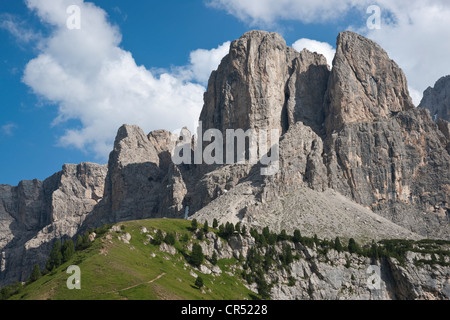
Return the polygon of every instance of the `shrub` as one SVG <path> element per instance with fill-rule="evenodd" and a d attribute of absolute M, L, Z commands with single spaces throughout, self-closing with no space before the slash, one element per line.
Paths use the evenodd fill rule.
<path fill-rule="evenodd" d="M 82 250 L 83 248 L 82 249 L 83 245 L 83 239 L 81 235 L 79 235 L 77 236 L 76 245 L 76 250 Z"/>
<path fill-rule="evenodd" d="M 87 248 L 91 246 L 91 242 L 89 239 L 89 233 L 87 232 L 85 232 L 83 236 L 79 235 L 78 235 L 76 243 L 76 250 L 82 250 Z"/>
<path fill-rule="evenodd" d="M 196 231 L 198 227 L 198 223 L 196 219 L 193 219 L 191 223 L 191 229 L 192 231 Z"/>
<path fill-rule="evenodd" d="M 296 282 L 296 280 L 293 276 L 289 276 L 288 281 L 288 286 L 292 287 L 295 286 Z"/>
<path fill-rule="evenodd" d="M 302 239 L 301 233 L 300 230 L 296 229 L 294 232 L 293 238 L 293 242 L 296 243 L 300 243 Z"/>
<path fill-rule="evenodd" d="M 350 253 L 357 253 L 357 254 L 361 253 L 361 249 L 360 247 L 353 238 L 350 238 L 349 241 L 348 245 L 348 249 Z"/>
<path fill-rule="evenodd" d="M 278 234 L 277 240 L 280 241 L 285 241 L 289 239 L 288 234 L 287 236 L 286 230 L 283 229 L 279 235 Z"/>
<path fill-rule="evenodd" d="M 175 243 L 176 239 L 175 240 L 175 235 L 172 233 L 167 233 L 165 237 L 164 238 L 164 242 L 168 244 L 168 245 L 172 245 L 172 247 Z"/>
<path fill-rule="evenodd" d="M 189 240 L 189 235 L 186 233 L 182 235 L 184 236 L 181 237 L 181 241 L 187 243 Z"/>
<path fill-rule="evenodd" d="M 342 252 L 343 251 L 343 247 L 340 241 L 339 237 L 336 237 L 334 243 L 334 249 L 339 252 Z"/>
<path fill-rule="evenodd" d="M 241 227 L 239 221 L 235 226 L 235 231 L 240 234 L 241 232 Z"/>
<path fill-rule="evenodd" d="M 203 287 L 204 283 L 203 278 L 202 278 L 199 276 L 198 276 L 195 282 L 195 286 L 199 289 Z"/>
<path fill-rule="evenodd" d="M 349 258 L 347 256 L 346 261 L 345 267 L 347 268 L 347 269 L 351 267 L 351 262 Z"/>
<path fill-rule="evenodd" d="M 158 246 L 161 245 L 161 244 L 164 240 L 164 238 L 162 230 L 158 229 L 156 234 L 152 242 L 153 244 Z"/>
<path fill-rule="evenodd" d="M 6 300 L 12 296 L 12 295 L 19 294 L 21 291 L 23 287 L 21 283 L 18 281 L 16 281 L 12 284 L 2 288 L 0 291 L 0 300 Z"/>
<path fill-rule="evenodd" d="M 314 233 L 313 240 L 317 248 L 319 246 L 320 242 L 316 233 L 315 235 Z"/>
<path fill-rule="evenodd" d="M 216 251 L 214 251 L 211 258 L 211 264 L 216 265 L 218 260 Z"/>
<path fill-rule="evenodd" d="M 287 266 L 294 261 L 291 247 L 288 245 L 284 245 L 282 249 L 282 253 L 280 257 L 280 260 L 282 264 L 283 267 Z"/>

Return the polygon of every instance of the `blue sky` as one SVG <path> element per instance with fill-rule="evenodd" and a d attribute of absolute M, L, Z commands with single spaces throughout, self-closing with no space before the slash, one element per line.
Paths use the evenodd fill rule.
<path fill-rule="evenodd" d="M 280 32 L 288 44 L 299 50 L 304 46 L 331 56 L 338 32 L 348 29 L 356 31 L 380 43 L 405 71 L 415 101 L 420 101 L 420 94 L 440 77 L 450 73 L 448 30 L 450 26 L 450 6 L 447 1 L 429 1 L 426 5 L 419 1 L 356 1 L 352 0 L 315 2 L 302 0 L 250 0 L 134 1 L 112 0 L 1 0 L 0 5 L 0 40 L 2 47 L 0 54 L 0 107 L 0 184 L 16 185 L 21 180 L 44 179 L 59 171 L 64 163 L 96 162 L 105 163 L 118 127 L 123 123 L 138 124 L 147 132 L 161 128 L 173 130 L 185 125 L 192 127 L 202 107 L 202 97 L 209 73 L 216 68 L 231 42 L 253 28 Z M 69 30 L 66 26 L 67 14 L 66 9 L 71 3 L 80 6 L 81 30 Z M 377 4 L 381 10 L 381 29 L 369 30 L 365 22 L 371 14 L 365 11 L 370 4 Z"/>

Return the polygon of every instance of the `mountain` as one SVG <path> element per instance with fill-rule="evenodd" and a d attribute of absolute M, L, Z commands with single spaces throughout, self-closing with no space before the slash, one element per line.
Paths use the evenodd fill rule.
<path fill-rule="evenodd" d="M 437 124 L 439 128 L 446 138 L 447 142 L 446 148 L 449 153 L 450 151 L 450 143 L 448 143 L 450 136 L 450 76 L 446 76 L 439 79 L 436 83 L 434 87 L 429 87 L 424 93 L 423 99 L 418 107 L 420 108 L 424 108 L 429 110 L 433 119 Z"/>
<path fill-rule="evenodd" d="M 258 232 L 227 224 L 225 229 L 209 227 L 201 236 L 202 224 L 195 231 L 187 220 L 152 219 L 150 220 L 128 221 L 96 230 L 90 234 L 91 243 L 88 248 L 77 250 L 71 259 L 55 269 L 25 286 L 15 284 L 0 292 L 0 299 L 23 300 L 242 300 L 266 299 L 271 298 L 277 300 L 350 300 L 431 299 L 446 300 L 450 299 L 448 275 L 450 241 L 428 240 L 417 241 L 407 240 L 383 241 L 366 249 L 338 241 L 331 241 L 301 236 L 291 237 L 282 232 L 278 234 L 265 230 Z M 79 290 L 68 290 L 66 282 L 72 276 L 66 272 L 69 266 L 75 264 L 80 268 Z M 204 257 L 198 266 L 194 265 L 193 246 L 198 244 Z M 203 278 L 203 286 L 199 288 L 196 284 L 197 277 Z M 158 233 L 168 241 L 157 241 Z M 173 235 L 173 240 L 168 240 L 167 235 Z"/>
<path fill-rule="evenodd" d="M 44 181 L 23 181 L 16 187 L 0 185 L 0 286 L 28 278 L 34 263 L 43 267 L 54 240 L 73 236 L 106 224 L 140 219 L 161 218 L 183 219 L 187 215 L 200 221 L 239 222 L 251 228 L 269 227 L 275 232 L 301 230 L 303 235 L 332 239 L 338 236 L 344 239 L 354 238 L 364 244 L 385 239 L 450 239 L 450 157 L 449 152 L 450 138 L 424 108 L 415 108 L 409 95 L 405 76 L 398 66 L 379 45 L 353 32 L 341 32 L 337 38 L 336 53 L 331 71 L 322 55 L 305 50 L 298 52 L 288 46 L 279 34 L 260 31 L 251 31 L 231 43 L 229 53 L 210 77 L 200 118 L 202 125 L 200 134 L 206 138 L 216 129 L 224 135 L 223 141 L 213 140 L 225 150 L 232 141 L 224 132 L 231 129 L 258 132 L 279 132 L 276 137 L 269 136 L 273 145 L 279 137 L 279 160 L 276 166 L 267 168 L 263 163 L 229 164 L 195 164 L 198 155 L 209 150 L 207 145 L 199 146 L 199 140 L 184 128 L 178 135 L 161 129 L 146 135 L 138 126 L 124 125 L 119 129 L 107 166 L 91 164 L 65 165 L 61 172 Z M 264 151 L 264 140 L 248 143 L 244 151 L 250 156 L 252 146 Z M 192 162 L 177 164 L 172 159 L 181 148 L 186 159 L 191 158 Z M 223 160 L 219 152 L 214 150 L 216 160 Z M 263 155 L 268 158 L 277 154 L 273 151 Z"/>
<path fill-rule="evenodd" d="M 425 108 L 429 110 L 434 120 L 442 119 L 446 121 L 450 121 L 450 75 L 441 78 L 435 83 L 434 87 L 430 87 L 426 90 L 425 90 L 423 98 L 419 106 L 421 108 Z"/>

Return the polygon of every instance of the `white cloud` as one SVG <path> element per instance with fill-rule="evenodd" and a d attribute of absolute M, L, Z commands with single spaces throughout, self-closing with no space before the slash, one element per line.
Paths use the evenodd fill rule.
<path fill-rule="evenodd" d="M 32 30 L 25 27 L 24 24 L 18 21 L 17 17 L 7 13 L 2 13 L 0 16 L 0 29 L 3 29 L 7 31 L 17 39 L 20 43 L 24 43 L 37 42 L 41 40 L 42 36 L 40 33 L 36 33 Z"/>
<path fill-rule="evenodd" d="M 305 48 L 312 52 L 316 52 L 321 54 L 324 55 L 327 60 L 327 63 L 331 66 L 336 51 L 329 43 L 303 38 L 298 40 L 291 46 L 295 49 L 300 52 L 301 51 Z"/>
<path fill-rule="evenodd" d="M 193 79 L 201 83 L 207 83 L 208 80 L 212 71 L 215 70 L 220 63 L 223 57 L 228 54 L 231 42 L 228 41 L 219 46 L 215 49 L 207 50 L 203 49 L 199 49 L 191 52 L 190 57 L 190 64 L 189 69 L 192 70 L 193 75 Z"/>
<path fill-rule="evenodd" d="M 373 30 L 366 33 L 368 37 L 379 43 L 400 66 L 405 72 L 413 101 L 418 105 L 426 88 L 432 85 L 441 77 L 450 73 L 450 43 L 449 39 L 450 21 L 450 1 L 397 1 L 393 4 L 388 1 L 382 0 L 380 6 L 388 11 L 396 18 L 390 23 L 383 23 L 380 30 Z"/>
<path fill-rule="evenodd" d="M 227 41 L 215 48 L 209 50 L 203 49 L 198 49 L 191 52 L 190 55 L 189 64 L 185 66 L 177 67 L 173 68 L 173 73 L 177 78 L 182 79 L 186 81 L 194 81 L 203 85 L 206 86 L 212 71 L 216 70 L 224 56 L 228 54 L 231 42 Z"/>
<path fill-rule="evenodd" d="M 330 0 L 320 1 L 298 0 L 210 0 L 210 5 L 223 10 L 252 25 L 266 26 L 285 20 L 296 20 L 305 23 L 335 23 L 340 17 L 342 25 L 342 18 L 351 11 L 355 13 L 360 12 L 363 18 L 371 16 L 366 11 L 369 5 L 377 5 L 381 8 L 382 20 L 381 30 L 369 30 L 365 24 L 358 26 L 353 25 L 348 27 L 378 42 L 400 66 L 406 74 L 412 95 L 416 104 L 420 101 L 423 92 L 428 86 L 432 86 L 440 77 L 450 73 L 450 43 L 448 34 L 450 29 L 450 0 L 431 0 L 427 1 L 417 0 Z"/>
<path fill-rule="evenodd" d="M 303 0 L 211 0 L 207 3 L 213 7 L 225 10 L 238 18 L 253 25 L 270 25 L 280 19 L 285 20 L 299 20 L 306 23 L 317 22 L 324 22 L 339 18 L 345 12 L 362 1 L 358 0 L 323 0 L 319 1 Z"/>
<path fill-rule="evenodd" d="M 4 134 L 4 135 L 11 136 L 15 133 L 12 132 L 18 127 L 15 123 L 10 123 L 3 125 L 1 128 Z"/>
<path fill-rule="evenodd" d="M 43 22 L 53 25 L 54 29 L 38 56 L 27 64 L 22 80 L 38 95 L 58 105 L 58 116 L 53 123 L 59 126 L 72 119 L 79 120 L 81 127 L 70 127 L 58 141 L 62 146 L 73 146 L 82 150 L 93 151 L 102 159 L 106 159 L 119 126 L 125 123 L 140 125 L 146 132 L 161 128 L 172 130 L 186 126 L 193 128 L 199 116 L 203 103 L 204 86 L 190 81 L 205 82 L 211 71 L 217 67 L 223 55 L 227 53 L 227 43 L 212 50 L 198 50 L 191 53 L 191 65 L 183 68 L 184 72 L 163 72 L 157 75 L 143 66 L 138 66 L 130 53 L 119 47 L 121 40 L 120 30 L 108 22 L 106 13 L 102 9 L 82 0 L 27 0 L 28 7 L 35 11 Z M 70 30 L 66 27 L 67 7 L 74 4 L 81 7 L 81 30 Z"/>

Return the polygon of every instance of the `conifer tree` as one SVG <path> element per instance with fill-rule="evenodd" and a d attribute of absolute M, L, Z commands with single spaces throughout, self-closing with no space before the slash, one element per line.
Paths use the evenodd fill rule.
<path fill-rule="evenodd" d="M 46 266 L 47 271 L 51 271 L 54 269 L 58 267 L 62 264 L 63 259 L 61 251 L 61 243 L 58 239 L 54 244 L 49 256 Z"/>
<path fill-rule="evenodd" d="M 72 257 L 74 253 L 75 249 L 74 248 L 74 244 L 72 240 L 70 239 L 66 239 L 63 244 L 62 249 L 62 254 L 63 262 L 65 262 L 69 261 Z"/>
<path fill-rule="evenodd" d="M 195 243 L 194 243 L 191 256 L 191 261 L 194 266 L 199 267 L 202 263 L 204 259 L 204 254 L 203 256 L 202 248 L 199 244 Z"/>
<path fill-rule="evenodd" d="M 28 281 L 29 283 L 37 281 L 42 275 L 41 272 L 40 268 L 38 264 L 35 264 L 29 279 Z"/>
<path fill-rule="evenodd" d="M 339 252 L 342 252 L 343 250 L 342 244 L 341 243 L 339 237 L 336 237 L 335 240 L 334 245 L 334 249 Z"/>

